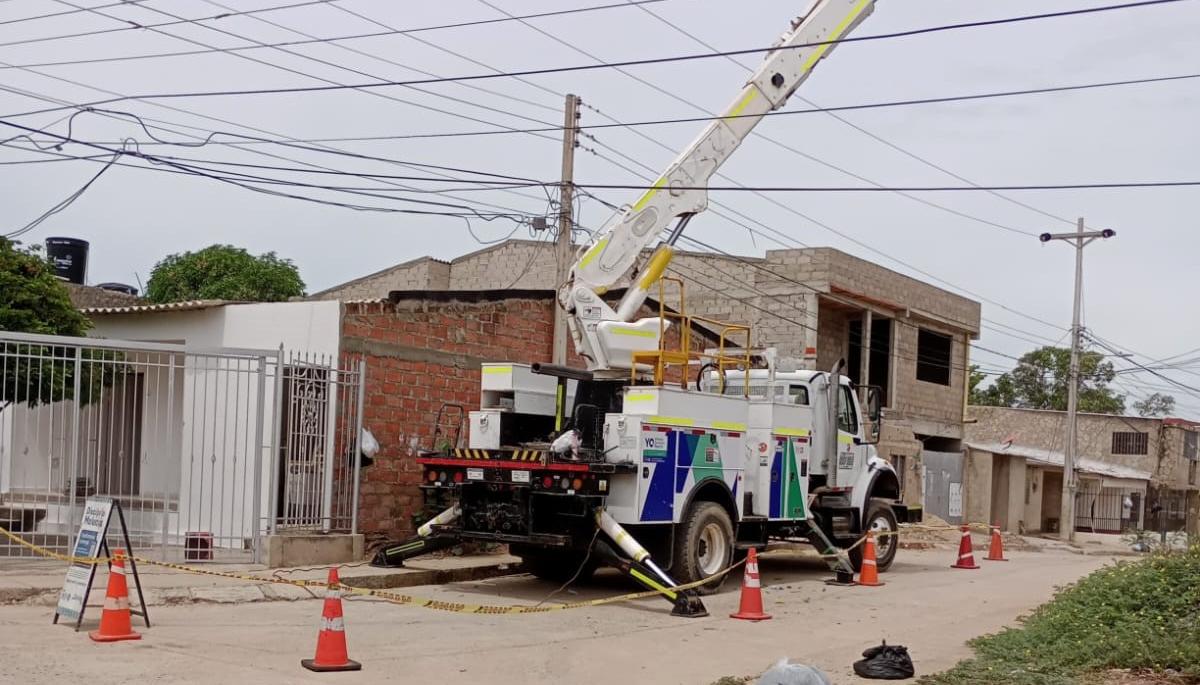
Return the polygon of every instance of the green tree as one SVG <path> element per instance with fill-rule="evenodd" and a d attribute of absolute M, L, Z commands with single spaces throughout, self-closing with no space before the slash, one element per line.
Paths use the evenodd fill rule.
<path fill-rule="evenodd" d="M 1168 416 L 1174 412 L 1176 401 L 1173 396 L 1155 392 L 1144 399 L 1133 404 L 1133 409 L 1142 417 L 1164 417 Z"/>
<path fill-rule="evenodd" d="M 201 250 L 169 255 L 155 266 L 147 283 L 146 296 L 151 302 L 164 303 L 203 299 L 216 299 L 264 302 L 284 301 L 291 297 L 303 295 L 305 286 L 294 264 L 289 260 L 280 258 L 272 251 L 256 257 L 244 249 L 226 245 L 214 245 Z"/>
<path fill-rule="evenodd" d="M 0 330 L 54 335 L 83 336 L 90 327 L 90 321 L 72 306 L 67 288 L 56 276 L 48 260 L 42 257 L 38 247 L 22 248 L 19 244 L 0 237 Z"/>
<path fill-rule="evenodd" d="M 1029 352 L 1022 356 L 1013 370 L 999 376 L 993 384 L 984 390 L 972 393 L 972 402 L 981 405 L 1057 410 L 1067 409 L 1070 349 L 1047 346 Z M 1125 411 L 1125 397 L 1113 391 L 1109 386 L 1116 375 L 1113 366 L 1101 353 L 1085 350 L 1080 353 L 1080 378 L 1078 409 L 1083 412 L 1119 414 Z"/>
<path fill-rule="evenodd" d="M 0 330 L 15 332 L 78 337 L 84 336 L 92 323 L 71 304 L 68 289 L 56 276 L 52 267 L 36 247 L 24 248 L 17 243 L 0 238 Z M 0 343 L 0 409 L 15 401 L 33 405 L 73 398 L 76 363 L 76 348 L 67 346 L 50 346 L 17 342 Z M 81 382 L 85 404 L 111 376 L 112 363 L 86 363 L 99 360 L 112 361 L 114 353 L 84 349 L 80 354 Z"/>
<path fill-rule="evenodd" d="M 979 365 L 971 365 L 969 368 L 969 403 L 975 405 L 988 404 L 985 400 L 987 389 L 978 387 L 986 378 L 987 374 L 981 371 Z"/>

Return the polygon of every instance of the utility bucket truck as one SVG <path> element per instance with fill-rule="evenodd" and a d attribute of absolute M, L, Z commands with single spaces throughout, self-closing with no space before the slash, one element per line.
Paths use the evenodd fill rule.
<path fill-rule="evenodd" d="M 442 510 L 410 539 L 387 544 L 374 558 L 377 565 L 401 565 L 404 559 L 468 540 L 505 542 L 537 576 L 563 581 L 584 576 L 602 564 L 613 566 L 672 601 L 676 615 L 704 615 L 699 595 L 715 591 L 740 553 L 775 539 L 805 539 L 815 545 L 841 580 L 849 580 L 861 559 L 855 543 L 868 528 L 884 533 L 915 517 L 899 501 L 898 475 L 873 449 L 880 426 L 876 389 L 853 387 L 837 366 L 829 371 L 781 369 L 772 350 L 752 352 L 750 328 L 687 315 L 683 282 L 664 276 L 676 242 L 690 219 L 706 209 L 708 180 L 767 112 L 780 108 L 823 58 L 874 9 L 874 0 L 818 0 L 783 36 L 721 117 L 712 121 L 645 192 L 600 230 L 581 252 L 559 294 L 575 348 L 587 365 L 586 370 L 546 364 L 485 363 L 481 370 L 481 409 L 469 412 L 469 432 L 464 445 L 458 429 L 443 432 L 441 415 L 433 449 L 420 453 L 426 502 Z M 897 552 L 895 536 L 879 538 L 878 566 L 885 571 Z M 640 317 L 650 291 L 658 290 L 659 315 Z M 610 288 L 629 276 L 631 283 L 617 303 L 604 299 Z M 695 330 L 710 331 L 717 348 L 701 352 Z M 678 306 L 667 310 L 665 281 L 678 293 Z M 666 237 L 639 266 L 639 257 L 666 232 Z M 447 405 L 460 427 L 465 411 Z"/>

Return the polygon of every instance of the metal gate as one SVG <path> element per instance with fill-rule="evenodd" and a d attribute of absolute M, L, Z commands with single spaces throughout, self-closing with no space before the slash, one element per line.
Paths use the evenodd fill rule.
<path fill-rule="evenodd" d="M 281 361 L 274 376 L 278 379 L 275 406 L 280 407 L 278 426 L 279 436 L 278 449 L 273 451 L 271 498 L 272 530 L 291 529 L 317 530 L 325 532 L 355 532 L 357 527 L 358 477 L 361 458 L 362 406 L 366 360 L 344 357 L 339 365 L 329 356 L 293 354 Z"/>
<path fill-rule="evenodd" d="M 144 554 L 157 550 L 162 559 L 183 560 L 185 545 L 212 551 L 201 558 L 228 561 L 261 561 L 261 535 L 292 527 L 351 532 L 356 528 L 357 460 L 332 458 L 334 454 L 357 455 L 363 363 L 342 370 L 327 358 L 286 357 L 282 350 L 202 349 L 176 345 L 47 336 L 0 332 L 0 525 L 37 544 L 67 553 L 87 496 L 109 496 L 121 503 L 133 543 Z M 0 539 L 0 558 L 31 555 L 29 550 Z"/>
<path fill-rule="evenodd" d="M 924 510 L 950 523 L 959 524 L 964 521 L 963 464 L 963 454 L 959 452 L 940 452 L 925 450 L 921 454 L 924 471 Z"/>

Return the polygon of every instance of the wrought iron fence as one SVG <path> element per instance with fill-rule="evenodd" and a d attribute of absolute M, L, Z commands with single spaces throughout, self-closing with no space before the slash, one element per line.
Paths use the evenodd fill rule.
<path fill-rule="evenodd" d="M 163 559 L 260 560 L 262 535 L 294 528 L 352 533 L 356 528 L 361 404 L 365 364 L 348 360 L 344 369 L 335 359 L 261 350 L 201 350 L 178 345 L 68 338 L 0 332 L 0 524 L 33 542 L 66 553 L 87 496 L 109 496 L 121 503 L 135 547 L 157 549 Z M 29 550 L 0 540 L 0 558 L 30 555 Z"/>

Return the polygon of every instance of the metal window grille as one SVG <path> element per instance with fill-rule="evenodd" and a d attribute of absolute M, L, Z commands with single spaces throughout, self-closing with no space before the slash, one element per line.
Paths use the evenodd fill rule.
<path fill-rule="evenodd" d="M 1111 451 L 1113 455 L 1144 455 L 1148 454 L 1148 440 L 1149 434 L 1145 432 L 1127 431 L 1125 432 L 1113 432 Z"/>

